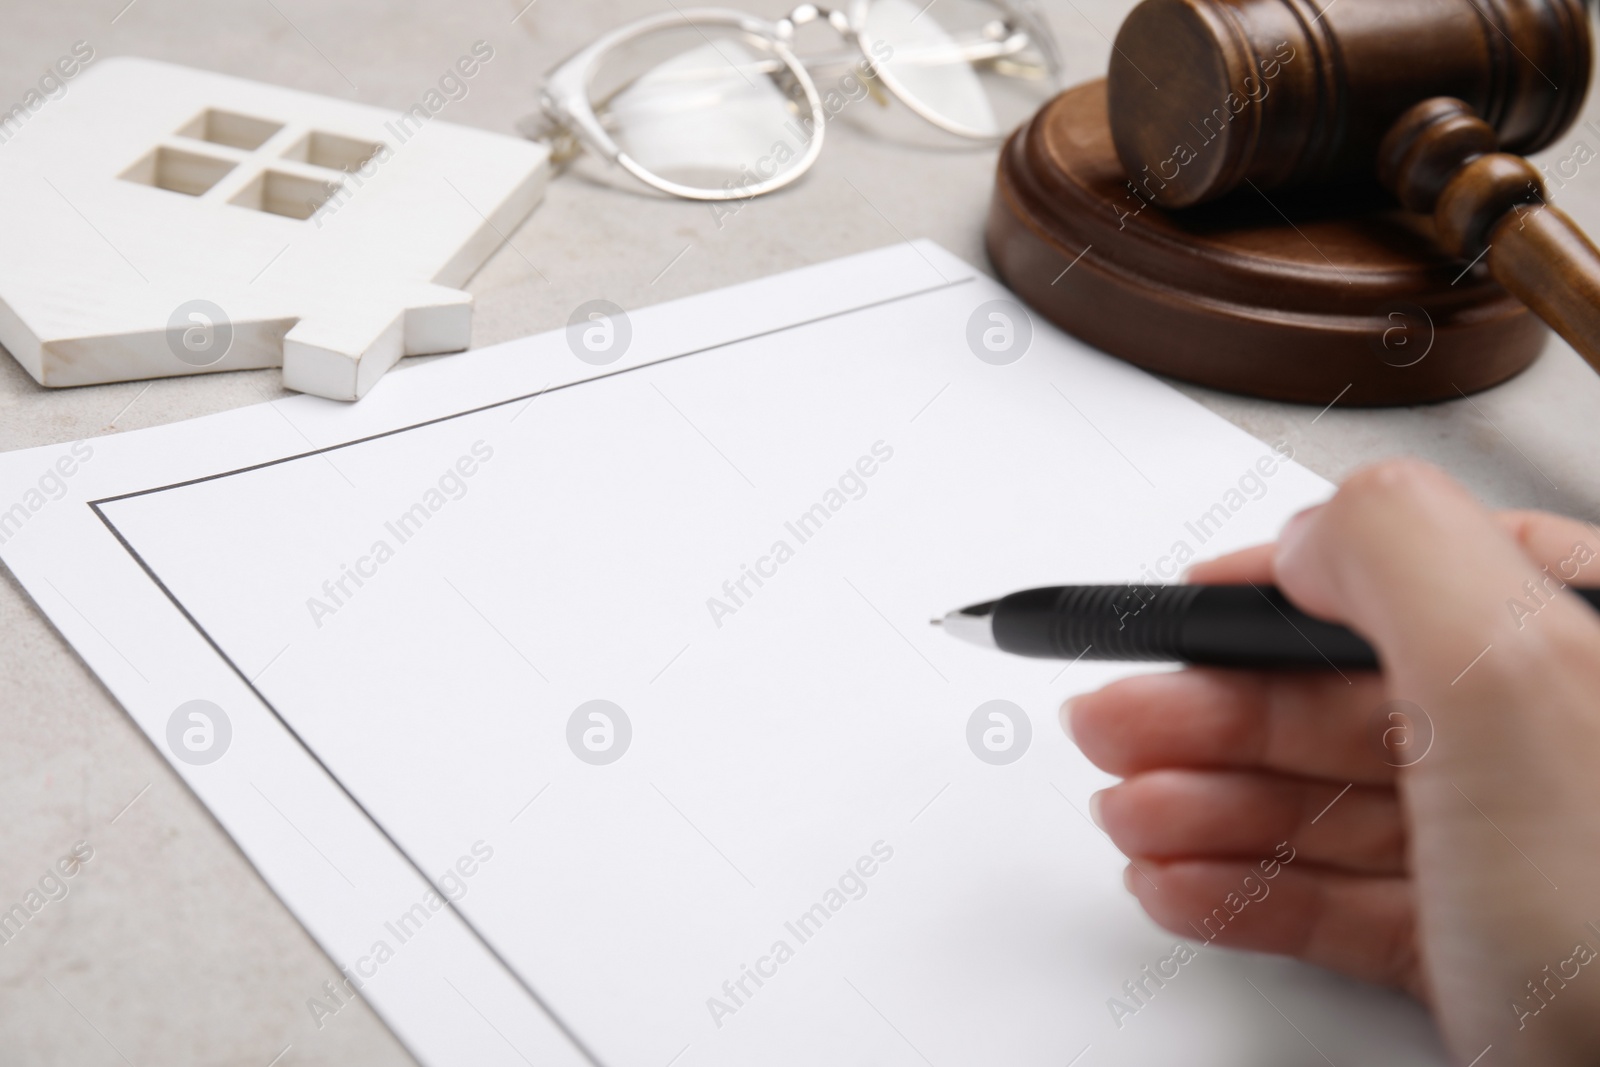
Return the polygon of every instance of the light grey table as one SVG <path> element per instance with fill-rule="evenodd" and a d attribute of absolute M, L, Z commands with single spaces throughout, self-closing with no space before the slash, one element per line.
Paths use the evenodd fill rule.
<path fill-rule="evenodd" d="M 0 591 L 0 910 L 19 900 L 75 841 L 88 841 L 95 852 L 64 901 L 50 905 L 0 952 L 0 1060 L 9 1065 L 211 1065 L 402 1064 L 410 1058 L 369 1009 L 354 1004 L 318 1028 L 305 1002 L 339 973 L 6 572 Z M 600 294 L 631 308 L 915 237 L 928 236 L 986 270 L 981 228 L 991 188 L 994 151 L 934 151 L 873 139 L 843 121 L 830 129 L 823 159 L 797 189 L 747 206 L 721 225 L 706 206 L 645 197 L 576 173 L 556 178 L 543 204 L 470 284 L 477 299 L 474 344 L 481 346 L 564 325 L 572 307 Z M 507 133 L 529 108 L 537 77 L 556 60 L 624 19 L 667 7 L 653 0 L 505 0 L 132 0 L 6 0 L 0 8 L 0 99 L 8 108 L 73 41 L 88 40 L 100 56 L 132 53 L 395 108 L 410 105 L 477 39 L 490 41 L 497 55 L 445 118 Z M 1301 462 L 1333 480 L 1376 458 L 1408 452 L 1437 462 L 1495 505 L 1550 508 L 1600 520 L 1600 468 L 1590 457 L 1600 438 L 1600 380 L 1564 344 L 1553 340 L 1539 361 L 1518 379 L 1478 397 L 1424 408 L 1378 411 L 1294 407 L 1181 388 L 1264 441 L 1289 440 Z M 61 443 L 201 415 L 280 396 L 276 370 L 54 391 L 41 390 L 8 358 L 0 358 L 0 450 Z M 1126 0 L 1045 0 L 1076 80 L 1101 73 Z M 1600 166 L 1585 166 L 1556 197 L 1591 232 L 1600 232 Z M 1552 166 L 1600 140 L 1581 126 L 1540 159 Z M 784 9 L 760 0 L 751 9 L 774 16 Z"/>

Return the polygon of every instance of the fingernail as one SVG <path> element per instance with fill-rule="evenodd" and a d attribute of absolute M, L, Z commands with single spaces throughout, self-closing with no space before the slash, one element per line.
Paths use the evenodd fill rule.
<path fill-rule="evenodd" d="M 1101 814 L 1102 800 L 1105 790 L 1101 790 L 1091 795 L 1088 802 L 1090 818 L 1103 832 L 1107 832 Z"/>
<path fill-rule="evenodd" d="M 1311 516 L 1324 505 L 1317 505 L 1301 510 L 1288 520 L 1280 532 L 1277 543 L 1277 555 L 1280 561 L 1296 550 L 1308 529 Z"/>
<path fill-rule="evenodd" d="M 1077 698 L 1070 698 L 1061 705 L 1059 712 L 1059 720 L 1061 728 L 1068 739 L 1076 745 L 1076 742 L 1071 723 L 1072 711 Z"/>

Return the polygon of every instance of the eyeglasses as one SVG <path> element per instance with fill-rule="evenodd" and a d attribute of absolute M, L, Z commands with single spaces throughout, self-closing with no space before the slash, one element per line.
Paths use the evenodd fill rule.
<path fill-rule="evenodd" d="M 548 75 L 541 95 L 542 115 L 523 127 L 529 136 L 550 141 L 558 162 L 586 148 L 662 192 L 696 200 L 742 200 L 782 188 L 799 178 L 818 157 L 828 119 L 868 96 L 886 105 L 885 89 L 918 116 L 952 135 L 992 142 L 1020 124 L 1059 87 L 1060 55 L 1044 19 L 1024 0 L 859 0 L 850 0 L 843 11 L 804 4 L 776 23 L 724 8 L 676 10 L 620 26 L 563 62 Z M 793 48 L 797 28 L 823 20 L 855 49 L 835 55 L 800 60 Z M 812 73 L 830 70 L 836 79 L 820 92 Z"/>

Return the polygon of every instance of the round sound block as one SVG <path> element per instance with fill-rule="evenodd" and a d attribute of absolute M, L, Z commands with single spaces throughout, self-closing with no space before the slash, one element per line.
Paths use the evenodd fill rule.
<path fill-rule="evenodd" d="M 1481 262 L 1469 268 L 1436 247 L 1430 221 L 1386 204 L 1373 186 L 1299 199 L 1246 186 L 1223 200 L 1169 213 L 1142 200 L 1117 159 L 1109 132 L 1103 80 L 1069 89 L 1044 107 L 1003 149 L 987 229 L 988 254 L 1004 281 L 1046 318 L 1090 344 L 1152 371 L 1237 393 L 1311 404 L 1395 405 L 1441 400 L 1484 389 L 1517 374 L 1535 358 L 1547 337 L 1544 324 L 1489 277 Z M 1139 180 L 1157 183 L 1161 176 L 1148 171 Z"/>

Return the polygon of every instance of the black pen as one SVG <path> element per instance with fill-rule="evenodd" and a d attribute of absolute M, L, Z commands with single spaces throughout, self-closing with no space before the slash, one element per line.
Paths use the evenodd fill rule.
<path fill-rule="evenodd" d="M 983 646 L 1025 656 L 1075 660 L 1164 661 L 1239 668 L 1368 669 L 1377 667 L 1375 652 L 1365 640 L 1344 626 L 1317 619 L 1297 609 L 1272 585 L 1127 585 L 1045 587 L 1014 593 L 994 601 L 969 606 L 932 621 L 952 635 Z M 1600 611 L 1600 588 L 1569 588 Z"/>

